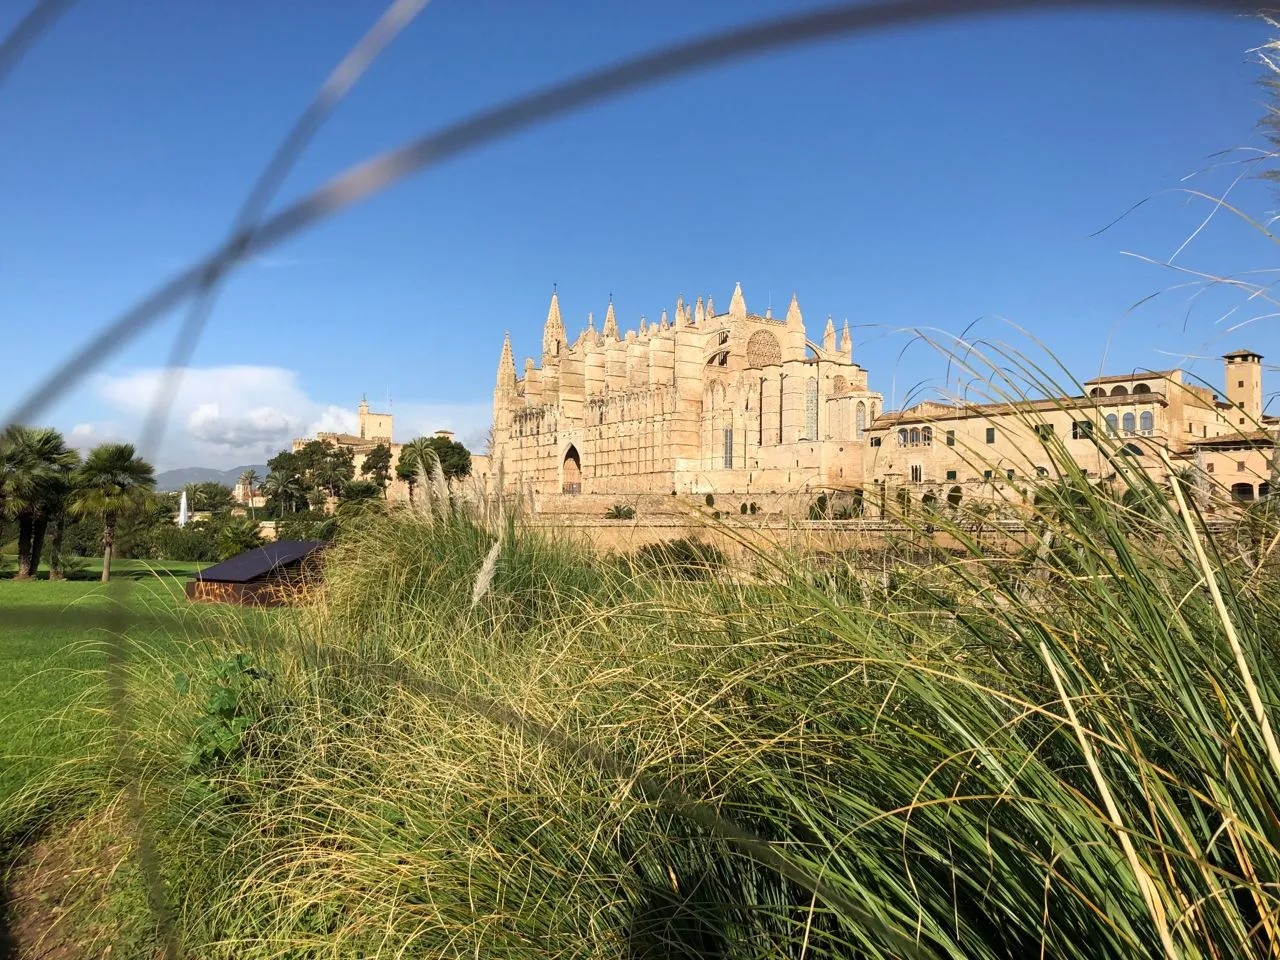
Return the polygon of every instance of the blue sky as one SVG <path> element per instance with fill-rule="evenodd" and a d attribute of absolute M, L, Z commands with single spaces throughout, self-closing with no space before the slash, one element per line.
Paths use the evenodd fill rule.
<path fill-rule="evenodd" d="M 186 381 L 158 464 L 227 466 L 256 461 L 300 430 L 347 425 L 362 391 L 379 407 L 392 397 L 399 440 L 446 424 L 474 441 L 484 434 L 503 331 L 510 330 L 519 360 L 537 350 L 552 283 L 557 283 L 571 336 L 612 297 L 627 327 L 702 293 L 726 308 L 735 281 L 742 281 L 750 310 L 784 306 L 793 289 L 815 337 L 828 313 L 855 326 L 855 354 L 887 401 L 901 402 L 944 375 L 943 358 L 910 336 L 914 327 L 1029 344 L 1024 329 L 1081 377 L 1219 354 L 1243 344 L 1280 359 L 1280 335 L 1266 302 L 1141 259 L 1167 260 L 1203 223 L 1212 205 L 1179 191 L 1226 192 L 1243 211 L 1264 220 L 1277 205 L 1275 193 L 1212 155 L 1258 143 L 1259 69 L 1249 51 L 1268 37 L 1258 20 L 1203 14 L 1100 13 L 1096 10 L 952 22 L 822 43 L 663 83 L 450 161 L 298 236 L 230 280 Z M 81 338 L 219 239 L 260 168 L 333 65 L 383 9 L 379 2 L 203 0 L 164 5 L 80 0 L 0 88 L 0 324 L 6 334 L 0 404 L 8 408 Z M 799 8 L 797 0 L 639 4 L 434 0 L 341 106 L 289 179 L 278 205 L 313 188 L 348 164 L 509 96 L 705 31 Z M 134 434 L 176 327 L 176 317 L 108 362 L 44 417 L 84 442 Z M 1272 242 L 1232 213 L 1220 212 L 1178 253 L 1177 265 L 1213 275 L 1268 269 L 1275 263 Z M 0 33 L 15 24 L 25 4 L 0 5 Z M 1192 360 L 1193 372 L 1218 382 L 1218 363 Z"/>

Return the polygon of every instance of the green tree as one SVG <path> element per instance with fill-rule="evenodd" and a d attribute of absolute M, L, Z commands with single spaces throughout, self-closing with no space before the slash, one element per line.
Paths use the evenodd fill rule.
<path fill-rule="evenodd" d="M 406 445 L 406 452 L 412 449 L 415 462 L 418 466 L 430 462 L 425 452 L 430 449 L 439 460 L 446 479 L 452 480 L 471 475 L 471 454 L 463 444 L 445 437 L 434 436 L 417 438 Z"/>
<path fill-rule="evenodd" d="M 215 482 L 205 482 L 197 485 L 200 497 L 202 508 L 215 515 L 229 513 L 237 503 L 232 488 L 224 484 Z"/>
<path fill-rule="evenodd" d="M 241 474 L 238 481 L 241 486 L 243 486 L 246 492 L 247 504 L 252 518 L 256 516 L 253 502 L 259 477 L 255 469 L 251 467 L 245 469 Z"/>
<path fill-rule="evenodd" d="M 403 477 L 410 486 L 410 500 L 413 501 L 415 488 L 418 483 L 427 482 L 431 464 L 439 457 L 430 437 L 417 437 L 402 448 L 398 470 L 403 466 L 408 472 L 409 476 Z"/>
<path fill-rule="evenodd" d="M 331 496 L 340 496 L 345 484 L 353 480 L 355 474 L 353 456 L 350 450 L 335 451 L 324 444 L 329 453 L 310 470 L 309 478 L 313 486 Z"/>
<path fill-rule="evenodd" d="M 71 511 L 74 516 L 99 518 L 103 525 L 103 559 L 102 582 L 109 581 L 117 523 L 121 516 L 131 515 L 140 509 L 146 493 L 155 486 L 154 467 L 137 456 L 133 445 L 125 443 L 107 443 L 94 448 L 74 475 L 75 488 L 71 502 Z"/>
<path fill-rule="evenodd" d="M 64 580 L 63 568 L 65 556 L 64 549 L 64 542 L 66 530 L 69 520 L 68 511 L 74 489 L 73 483 L 76 470 L 81 462 L 78 451 L 70 451 L 71 455 L 57 465 L 57 476 L 49 488 L 50 508 L 48 519 L 50 530 L 49 580 Z"/>
<path fill-rule="evenodd" d="M 381 491 L 375 482 L 363 480 L 350 480 L 343 485 L 340 500 L 344 503 L 350 503 L 377 499 Z"/>
<path fill-rule="evenodd" d="M 363 477 L 371 477 L 373 482 L 385 496 L 386 487 L 390 476 L 391 464 L 391 451 L 388 445 L 379 443 L 364 457 L 360 472 Z"/>
<path fill-rule="evenodd" d="M 263 540 L 256 521 L 249 518 L 231 518 L 222 524 L 217 534 L 217 555 L 220 560 L 225 560 L 263 545 Z"/>
<path fill-rule="evenodd" d="M 18 578 L 27 578 L 36 572 L 47 526 L 53 514 L 64 507 L 63 487 L 68 472 L 79 458 L 76 452 L 67 447 L 61 434 L 50 428 L 34 428 L 10 426 L 0 438 L 0 508 L 16 521 L 18 529 Z"/>
<path fill-rule="evenodd" d="M 287 512 L 291 514 L 297 512 L 300 502 L 306 510 L 308 489 L 304 481 L 299 475 L 281 470 L 273 469 L 263 481 L 262 490 L 268 501 L 268 508 L 278 516 Z"/>
<path fill-rule="evenodd" d="M 415 461 L 405 455 L 409 452 L 406 447 L 401 453 L 396 465 L 395 471 L 397 478 L 406 484 L 410 504 L 414 503 L 415 489 L 418 480 L 417 469 Z"/>

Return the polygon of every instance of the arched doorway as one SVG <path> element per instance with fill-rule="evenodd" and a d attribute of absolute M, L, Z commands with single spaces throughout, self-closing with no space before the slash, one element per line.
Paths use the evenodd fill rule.
<path fill-rule="evenodd" d="M 1238 502 L 1250 502 L 1254 500 L 1254 488 L 1251 483 L 1234 483 L 1231 488 L 1232 498 Z"/>
<path fill-rule="evenodd" d="M 581 494 L 581 463 L 579 454 L 575 446 L 570 445 L 565 454 L 563 462 L 563 471 L 562 492 L 566 494 Z"/>

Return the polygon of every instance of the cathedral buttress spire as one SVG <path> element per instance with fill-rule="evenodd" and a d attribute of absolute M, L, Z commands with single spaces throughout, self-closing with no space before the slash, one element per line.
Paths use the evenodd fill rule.
<path fill-rule="evenodd" d="M 547 318 L 544 328 L 542 345 L 544 355 L 559 353 L 561 347 L 566 341 L 565 331 L 558 301 L 558 293 L 553 291 Z"/>
<path fill-rule="evenodd" d="M 745 319 L 747 314 L 747 310 L 743 294 L 740 283 L 736 283 L 735 287 L 730 303 L 728 312 L 731 317 L 735 319 Z"/>
<path fill-rule="evenodd" d="M 836 349 L 836 334 L 831 315 L 829 314 L 827 319 L 823 337 L 823 350 L 829 352 L 834 352 Z"/>
<path fill-rule="evenodd" d="M 516 380 L 516 371 L 510 341 L 509 332 L 504 339 L 497 376 L 497 387 L 505 389 L 514 389 Z"/>
<path fill-rule="evenodd" d="M 696 300 L 692 325 L 699 326 L 703 324 L 706 315 L 704 309 L 703 299 L 700 295 Z"/>
<path fill-rule="evenodd" d="M 667 312 L 664 308 L 662 312 L 659 325 L 659 330 L 664 331 L 668 329 L 669 325 Z"/>
<path fill-rule="evenodd" d="M 787 312 L 785 321 L 788 326 L 791 326 L 803 328 L 803 320 L 796 295 L 793 293 Z"/>
<path fill-rule="evenodd" d="M 616 340 L 620 339 L 613 302 L 610 297 L 603 329 L 603 338 L 610 339 Z"/>
<path fill-rule="evenodd" d="M 840 339 L 839 349 L 848 359 L 852 359 L 852 344 L 849 326 L 847 319 L 845 319 Z"/>

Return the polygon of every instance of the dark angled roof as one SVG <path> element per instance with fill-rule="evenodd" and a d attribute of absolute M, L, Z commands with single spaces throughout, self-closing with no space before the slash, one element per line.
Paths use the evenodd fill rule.
<path fill-rule="evenodd" d="M 246 583 L 260 578 L 281 567 L 297 563 L 327 545 L 325 541 L 304 541 L 278 540 L 246 552 L 200 571 L 195 576 L 196 580 L 238 583 Z"/>
<path fill-rule="evenodd" d="M 1134 380 L 1163 379 L 1171 379 L 1173 374 L 1180 372 L 1176 370 L 1168 370 L 1150 371 L 1136 370 L 1132 373 L 1101 376 L 1085 381 L 1084 385 L 1129 381 Z"/>
<path fill-rule="evenodd" d="M 1214 449 L 1263 449 L 1274 448 L 1277 444 L 1278 437 L 1270 432 L 1265 430 L 1240 433 L 1229 433 L 1221 436 L 1210 438 L 1193 439 L 1188 442 L 1196 448 Z"/>
<path fill-rule="evenodd" d="M 1262 356 L 1255 351 L 1245 349 L 1241 349 L 1223 355 L 1223 359 L 1236 358 L 1246 358 L 1257 357 L 1262 360 Z"/>

